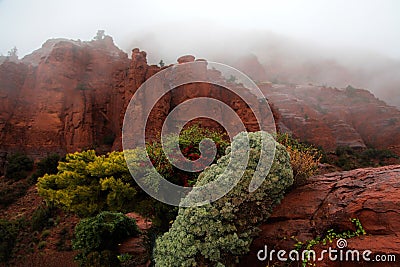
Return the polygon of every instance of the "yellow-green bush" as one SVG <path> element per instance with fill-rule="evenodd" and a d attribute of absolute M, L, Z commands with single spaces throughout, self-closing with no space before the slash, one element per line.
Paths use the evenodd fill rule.
<path fill-rule="evenodd" d="M 59 162 L 57 174 L 47 174 L 38 179 L 37 185 L 39 194 L 47 201 L 58 206 L 75 213 L 81 217 L 86 217 L 94 215 L 103 210 L 120 211 L 124 210 L 124 205 L 133 199 L 136 191 L 129 183 L 132 179 L 125 162 L 123 154 L 119 152 L 113 152 L 100 156 L 96 156 L 95 151 L 90 150 L 66 155 L 65 162 Z"/>

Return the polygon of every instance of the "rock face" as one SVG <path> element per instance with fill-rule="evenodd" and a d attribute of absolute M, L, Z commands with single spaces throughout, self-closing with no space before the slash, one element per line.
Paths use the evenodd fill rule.
<path fill-rule="evenodd" d="M 127 55 L 115 47 L 111 38 L 107 36 L 105 39 L 91 42 L 84 42 L 65 40 L 51 40 L 45 43 L 42 48 L 22 60 L 24 64 L 14 65 L 14 71 L 12 63 L 2 64 L 0 73 L 7 72 L 7 75 L 1 75 L 0 80 L 2 96 L 1 102 L 1 140 L 0 149 L 11 152 L 22 151 L 34 157 L 39 157 L 51 152 L 65 153 L 91 147 L 95 145 L 102 146 L 105 140 L 114 135 L 110 118 L 107 113 L 111 110 L 110 105 L 114 79 L 113 73 L 118 69 L 125 69 L 129 63 Z"/>
<path fill-rule="evenodd" d="M 242 266 L 266 266 L 266 262 L 258 261 L 256 253 L 266 245 L 269 250 L 276 250 L 283 249 L 287 251 L 294 249 L 295 239 L 303 242 L 324 234 L 328 229 L 334 229 L 338 233 L 348 230 L 355 230 L 349 218 L 358 218 L 367 234 L 352 238 L 347 240 L 347 249 L 370 250 L 375 254 L 391 254 L 396 255 L 397 265 L 400 259 L 400 165 L 393 165 L 374 169 L 372 168 L 335 173 L 312 177 L 307 184 L 288 193 L 280 205 L 276 207 L 272 215 L 265 224 L 261 226 L 261 233 L 253 242 L 250 253 L 242 260 Z M 398 266 L 392 262 L 376 264 L 370 263 L 341 262 L 325 262 L 317 262 L 317 266 Z"/>

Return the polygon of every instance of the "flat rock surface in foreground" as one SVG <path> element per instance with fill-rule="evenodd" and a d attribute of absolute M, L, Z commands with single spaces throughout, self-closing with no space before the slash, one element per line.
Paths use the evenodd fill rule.
<path fill-rule="evenodd" d="M 250 253 L 241 261 L 243 266 L 266 266 L 268 261 L 261 262 L 257 258 L 257 252 L 267 244 L 268 250 L 276 249 L 276 251 L 282 249 L 288 251 L 294 249 L 295 240 L 304 241 L 311 240 L 318 236 L 322 236 L 330 229 L 334 229 L 337 234 L 349 230 L 355 230 L 354 225 L 350 222 L 350 218 L 358 218 L 368 235 L 351 238 L 347 240 L 347 249 L 372 250 L 372 255 L 385 254 L 391 254 L 396 255 L 396 262 L 379 263 L 375 262 L 333 262 L 326 260 L 322 262 L 317 262 L 317 266 L 400 266 L 400 165 L 376 168 L 359 169 L 345 172 L 338 172 L 312 177 L 307 184 L 288 193 L 280 205 L 276 207 L 272 215 L 266 223 L 262 225 L 260 235 L 253 242 Z M 319 247 L 312 247 L 317 251 L 329 246 Z M 329 245 L 333 248 L 336 248 L 336 241 Z M 293 263 L 294 267 L 299 263 Z"/>

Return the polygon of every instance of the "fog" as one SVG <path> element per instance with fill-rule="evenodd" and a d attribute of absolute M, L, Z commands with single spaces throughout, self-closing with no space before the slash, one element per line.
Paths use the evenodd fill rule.
<path fill-rule="evenodd" d="M 75 0 L 63 1 L 40 0 L 34 1 L 12 0 L 0 0 L 0 53 L 4 55 L 15 45 L 21 57 L 40 47 L 47 39 L 60 37 L 85 40 L 91 40 L 98 29 L 104 29 L 107 35 L 111 35 L 118 46 L 129 54 L 132 48 L 139 47 L 148 52 L 148 62 L 156 64 L 162 59 L 167 63 L 173 63 L 181 55 L 192 54 L 198 57 L 233 65 L 237 65 L 241 58 L 254 54 L 265 69 L 267 79 L 281 82 L 306 83 L 342 87 L 349 85 L 370 89 L 379 97 L 391 104 L 400 106 L 400 12 L 400 0 L 383 0 L 325 1 L 321 0 L 285 1 L 213 1 L 209 0 L 195 1 L 164 1 L 160 0 L 148 1 L 79 1 Z"/>

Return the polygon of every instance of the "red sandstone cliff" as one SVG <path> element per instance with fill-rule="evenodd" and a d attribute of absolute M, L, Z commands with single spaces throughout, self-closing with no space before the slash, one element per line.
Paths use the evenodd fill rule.
<path fill-rule="evenodd" d="M 102 152 L 113 149 L 121 149 L 121 129 L 125 110 L 132 96 L 144 81 L 159 71 L 160 67 L 147 64 L 146 53 L 137 49 L 133 50 L 131 59 L 113 44 L 112 38 L 107 36 L 102 40 L 84 42 L 61 39 L 49 40 L 39 49 L 16 63 L 6 62 L 0 65 L 0 152 L 8 152 L 23 151 L 34 157 L 40 157 L 52 152 L 66 153 L 93 147 Z M 341 145 L 360 147 L 367 145 L 383 148 L 388 147 L 399 147 L 400 133 L 400 111 L 380 101 L 367 91 L 355 89 L 343 90 L 313 86 L 288 86 L 263 83 L 260 87 L 271 104 L 275 106 L 276 116 L 281 118 L 279 125 L 283 130 L 290 131 L 303 140 L 331 149 Z M 190 98 L 201 96 L 208 96 L 221 100 L 234 108 L 244 121 L 248 130 L 258 130 L 257 125 L 244 103 L 236 96 L 221 88 L 205 84 L 188 84 L 174 90 L 163 98 L 155 107 L 153 111 L 155 115 L 147 130 L 151 139 L 161 129 L 162 121 L 175 106 Z M 179 59 L 180 63 L 196 60 L 191 56 L 186 56 Z M 216 115 L 229 122 L 230 118 L 225 116 L 223 112 L 217 110 Z M 211 121 L 202 121 L 206 126 L 220 127 Z M 151 91 L 142 96 L 143 105 L 151 95 Z M 219 73 L 209 69 L 206 74 L 220 77 Z"/>
<path fill-rule="evenodd" d="M 113 129 L 107 113 L 112 109 L 110 105 L 116 70 L 129 68 L 129 61 L 127 55 L 117 48 L 109 36 L 102 40 L 89 42 L 84 42 L 59 39 L 47 41 L 41 48 L 23 59 L 21 64 L 5 63 L 0 66 L 0 84 L 2 97 L 0 101 L 1 113 L 1 139 L 0 144 L 1 150 L 10 151 L 24 151 L 31 155 L 36 156 L 44 155 L 49 152 L 68 152 L 103 144 L 102 140 L 113 135 Z"/>

